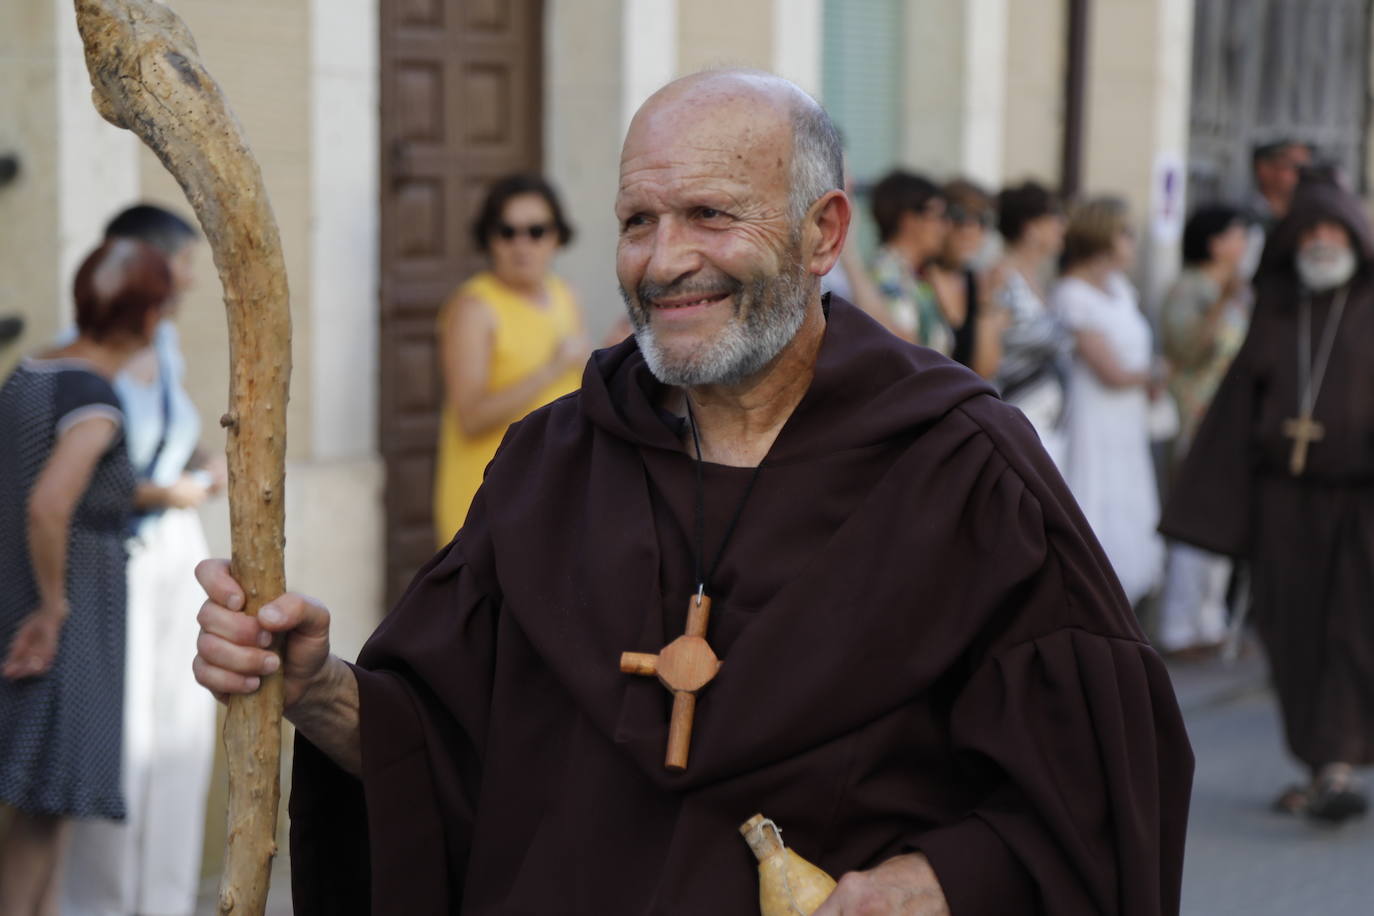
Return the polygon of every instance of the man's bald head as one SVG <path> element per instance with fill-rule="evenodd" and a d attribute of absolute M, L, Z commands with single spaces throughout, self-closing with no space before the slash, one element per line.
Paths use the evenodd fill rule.
<path fill-rule="evenodd" d="M 828 191 L 843 188 L 843 152 L 838 132 L 825 110 L 795 83 L 765 71 L 742 69 L 700 71 L 669 83 L 648 98 L 631 121 L 621 161 L 647 144 L 660 144 L 677 140 L 691 142 L 696 127 L 731 122 L 740 128 L 733 138 L 738 156 L 751 157 L 777 153 L 780 139 L 789 138 L 786 172 L 779 176 L 787 191 L 789 215 L 795 225 L 813 203 Z"/>

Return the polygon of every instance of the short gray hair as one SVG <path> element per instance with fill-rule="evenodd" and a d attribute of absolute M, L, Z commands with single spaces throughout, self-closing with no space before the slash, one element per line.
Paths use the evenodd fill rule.
<path fill-rule="evenodd" d="M 843 188 L 844 182 L 842 145 L 839 133 L 830 117 L 820 105 L 808 96 L 794 100 L 792 112 L 793 146 L 790 169 L 789 214 L 793 226 L 798 227 L 813 203 L 829 191 Z"/>

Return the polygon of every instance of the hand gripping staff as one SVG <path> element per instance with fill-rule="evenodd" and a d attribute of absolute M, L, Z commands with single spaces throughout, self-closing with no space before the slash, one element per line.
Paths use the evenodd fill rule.
<path fill-rule="evenodd" d="M 131 130 L 152 150 L 181 185 L 207 237 L 223 287 L 230 334 L 230 405 L 221 422 L 227 431 L 233 572 L 246 593 L 245 613 L 255 614 L 266 601 L 286 591 L 283 561 L 285 416 L 291 360 L 288 287 L 277 227 L 256 161 L 219 87 L 202 64 L 191 32 L 169 8 L 153 0 L 74 0 L 97 111 L 113 125 Z M 282 682 L 280 672 L 264 679 L 258 692 L 230 700 L 224 735 L 229 771 L 228 841 L 217 912 L 258 916 L 264 912 L 273 855 L 279 795 Z"/>

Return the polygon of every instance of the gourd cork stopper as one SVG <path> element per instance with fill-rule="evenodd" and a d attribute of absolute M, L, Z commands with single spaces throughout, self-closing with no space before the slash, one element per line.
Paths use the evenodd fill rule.
<path fill-rule="evenodd" d="M 783 852 L 784 848 L 776 825 L 761 814 L 756 814 L 738 828 L 742 835 L 754 853 L 758 861 L 762 862 Z"/>

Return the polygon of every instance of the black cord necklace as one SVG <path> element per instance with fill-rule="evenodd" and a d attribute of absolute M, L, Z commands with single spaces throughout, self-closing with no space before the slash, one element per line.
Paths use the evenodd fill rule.
<path fill-rule="evenodd" d="M 695 521 L 696 549 L 694 553 L 694 576 L 697 584 L 696 601 L 698 605 L 707 593 L 709 584 L 716 571 L 749 499 L 763 467 L 762 462 L 754 468 L 742 497 L 726 528 L 716 555 L 709 567 L 703 568 L 706 554 L 705 541 L 705 494 L 702 449 L 697 425 L 689 397 L 686 400 L 688 420 L 695 449 Z"/>
<path fill-rule="evenodd" d="M 622 652 L 620 666 L 621 673 L 654 676 L 674 695 L 665 759 L 666 769 L 681 772 L 687 765 L 698 692 L 716 676 L 722 664 L 706 640 L 711 604 L 706 587 L 717 568 L 757 481 L 763 464 L 755 467 L 742 498 L 727 527 L 713 562 L 705 568 L 705 509 L 704 462 L 699 433 L 689 398 L 687 398 L 687 412 L 695 450 L 696 489 L 695 494 L 696 549 L 694 553 L 694 573 L 697 585 L 696 592 L 689 602 L 683 635 L 669 644 L 657 655 L 634 652 Z"/>

